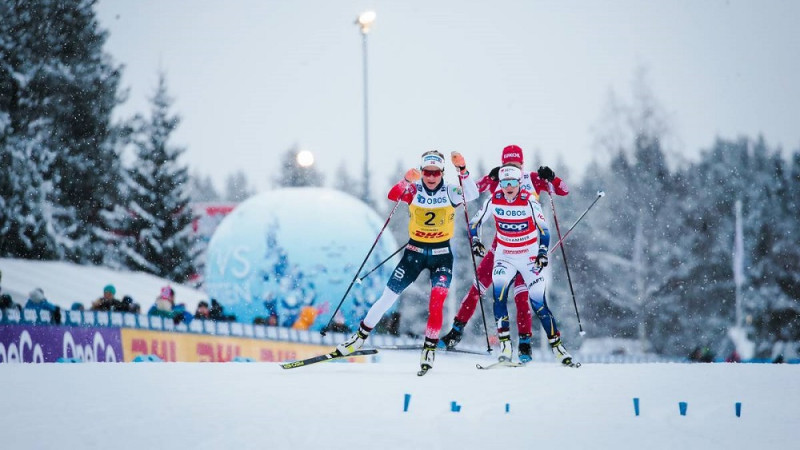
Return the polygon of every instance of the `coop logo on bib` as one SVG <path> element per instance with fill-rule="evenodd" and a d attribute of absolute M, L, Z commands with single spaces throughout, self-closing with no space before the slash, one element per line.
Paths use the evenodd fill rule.
<path fill-rule="evenodd" d="M 498 222 L 497 226 L 500 230 L 514 232 L 525 231 L 529 229 L 529 224 L 526 222 L 516 222 L 512 223 L 504 222 Z"/>

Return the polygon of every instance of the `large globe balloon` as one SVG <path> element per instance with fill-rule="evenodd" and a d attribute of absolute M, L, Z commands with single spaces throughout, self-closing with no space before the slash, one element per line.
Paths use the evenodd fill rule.
<path fill-rule="evenodd" d="M 319 330 L 328 322 L 385 222 L 375 211 L 361 201 L 343 192 L 327 189 L 306 187 L 274 190 L 254 196 L 237 206 L 220 224 L 213 234 L 207 250 L 205 287 L 210 298 L 215 299 L 225 308 L 225 313 L 236 315 L 237 321 L 250 323 L 256 318 L 276 314 L 280 326 L 293 326 L 304 306 L 313 306 L 320 312 L 311 329 Z M 353 285 L 341 308 L 343 315 L 338 318 L 354 329 L 381 293 L 397 261 L 387 262 L 361 282 Z M 384 231 L 358 278 L 393 253 L 399 246 L 389 231 Z"/>

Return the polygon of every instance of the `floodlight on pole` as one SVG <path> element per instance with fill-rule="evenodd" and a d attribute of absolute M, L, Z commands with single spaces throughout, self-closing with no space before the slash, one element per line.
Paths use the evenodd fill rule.
<path fill-rule="evenodd" d="M 363 34 L 367 34 L 369 31 L 371 26 L 376 19 L 376 15 L 375 11 L 365 11 L 358 16 L 356 22 L 360 27 L 360 29 Z"/>
<path fill-rule="evenodd" d="M 355 23 L 358 25 L 362 36 L 363 85 L 363 105 L 364 159 L 363 188 L 362 198 L 367 204 L 371 204 L 369 186 L 369 147 L 368 112 L 368 79 L 367 36 L 376 18 L 376 13 L 373 11 L 365 11 L 358 16 Z"/>
<path fill-rule="evenodd" d="M 315 159 L 313 153 L 307 150 L 302 150 L 297 153 L 296 157 L 296 161 L 300 167 L 306 168 L 311 167 L 314 163 Z"/>

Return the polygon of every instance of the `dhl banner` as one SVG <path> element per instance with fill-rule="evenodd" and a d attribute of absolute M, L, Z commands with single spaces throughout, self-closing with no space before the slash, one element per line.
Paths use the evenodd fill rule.
<path fill-rule="evenodd" d="M 121 339 L 124 361 L 129 362 L 140 355 L 156 355 L 163 360 L 173 362 L 226 362 L 238 357 L 249 358 L 256 361 L 278 362 L 305 358 L 329 351 L 332 348 L 314 345 L 234 337 L 193 334 L 185 334 L 123 328 L 121 332 Z"/>

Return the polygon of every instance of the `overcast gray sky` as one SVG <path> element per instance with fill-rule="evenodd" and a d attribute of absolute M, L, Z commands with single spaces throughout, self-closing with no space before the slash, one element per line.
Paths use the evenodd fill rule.
<path fill-rule="evenodd" d="M 791 151 L 800 147 L 800 2 L 787 0 L 557 1 L 446 1 L 208 0 L 100 0 L 97 9 L 101 26 L 111 32 L 105 49 L 125 67 L 122 85 L 130 89 L 130 98 L 118 113 L 147 112 L 159 68 L 165 71 L 175 110 L 184 119 L 173 141 L 187 148 L 186 159 L 192 170 L 211 175 L 220 189 L 227 174 L 242 169 L 259 190 L 268 189 L 282 153 L 295 144 L 313 152 L 329 187 L 337 168 L 344 162 L 354 176 L 363 168 L 362 38 L 354 21 L 359 12 L 373 8 L 378 16 L 369 38 L 370 164 L 373 189 L 384 190 L 399 161 L 411 168 L 425 149 L 460 150 L 470 163 L 498 164 L 501 147 L 512 143 L 541 156 L 541 161 L 528 161 L 528 167 L 564 161 L 578 178 L 593 157 L 594 128 L 599 122 L 611 91 L 628 99 L 637 67 L 647 68 L 649 86 L 667 114 L 674 137 L 673 148 L 690 159 L 712 144 L 715 136 L 764 135 L 769 143 Z"/>

